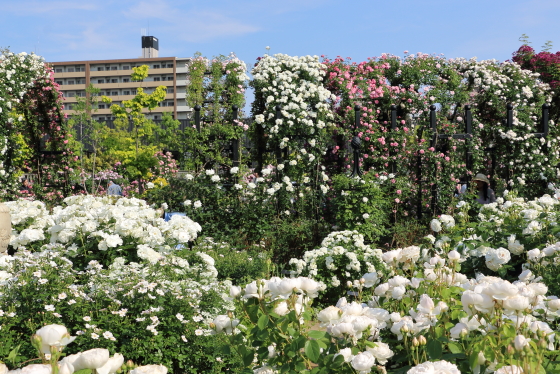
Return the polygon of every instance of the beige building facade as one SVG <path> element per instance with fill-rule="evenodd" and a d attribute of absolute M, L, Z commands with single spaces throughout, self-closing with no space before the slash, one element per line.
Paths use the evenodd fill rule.
<path fill-rule="evenodd" d="M 145 110 L 147 118 L 157 120 L 162 118 L 163 113 L 170 112 L 175 119 L 186 119 L 191 111 L 186 102 L 187 75 L 189 58 L 167 57 L 157 57 L 157 50 L 152 50 L 151 57 L 145 57 L 130 59 L 80 61 L 53 62 L 49 64 L 53 67 L 55 82 L 59 84 L 64 97 L 64 113 L 71 117 L 74 112 L 74 106 L 77 101 L 77 97 L 86 97 L 86 88 L 90 83 L 100 90 L 100 95 L 105 95 L 112 99 L 113 104 L 120 104 L 125 100 L 130 100 L 135 96 L 139 87 L 143 88 L 144 92 L 149 93 L 153 92 L 155 88 L 162 85 L 167 87 L 167 94 L 160 106 L 151 111 Z M 94 119 L 105 121 L 114 119 L 110 110 L 110 104 L 100 103 L 92 115 Z M 149 75 L 143 82 L 131 82 L 132 68 L 144 65 L 149 66 Z M 143 48 L 143 55 L 146 55 L 146 48 Z"/>

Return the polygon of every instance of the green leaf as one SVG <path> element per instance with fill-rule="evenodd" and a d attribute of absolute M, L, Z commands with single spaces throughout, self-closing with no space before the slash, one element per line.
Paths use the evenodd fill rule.
<path fill-rule="evenodd" d="M 253 350 L 247 350 L 246 354 L 244 355 L 243 355 L 242 359 L 245 366 L 250 366 L 252 363 L 254 359 L 254 355 Z"/>
<path fill-rule="evenodd" d="M 304 362 L 297 362 L 295 366 L 295 370 L 298 371 L 302 371 L 306 370 L 306 367 Z"/>
<path fill-rule="evenodd" d="M 442 343 L 437 340 L 431 340 L 427 343 L 426 348 L 429 357 L 433 360 L 438 359 L 440 359 L 442 354 Z"/>
<path fill-rule="evenodd" d="M 454 354 L 462 353 L 462 349 L 459 344 L 453 342 L 449 342 L 448 345 L 450 351 Z"/>
<path fill-rule="evenodd" d="M 506 337 L 512 338 L 515 337 L 516 334 L 514 326 L 510 325 L 504 325 L 502 331 L 503 335 Z"/>
<path fill-rule="evenodd" d="M 264 314 L 258 319 L 258 325 L 259 329 L 263 330 L 267 327 L 268 323 L 268 316 Z"/>
<path fill-rule="evenodd" d="M 73 372 L 76 374 L 88 374 L 92 373 L 92 370 L 90 369 L 83 369 L 81 370 Z"/>
<path fill-rule="evenodd" d="M 332 363 L 332 367 L 334 368 L 341 367 L 344 363 L 344 356 L 340 355 L 339 355 L 335 357 Z"/>
<path fill-rule="evenodd" d="M 322 340 L 316 340 L 320 348 L 327 349 L 328 347 L 326 343 Z"/>
<path fill-rule="evenodd" d="M 257 318 L 259 307 L 259 306 L 254 304 L 252 305 L 247 305 L 246 307 L 246 311 L 250 319 L 253 323 L 257 322 L 258 319 Z"/>
<path fill-rule="evenodd" d="M 21 344 L 19 344 L 12 350 L 10 352 L 7 358 L 5 359 L 8 361 L 14 363 L 17 356 L 19 352 L 19 350 L 21 346 Z"/>
<path fill-rule="evenodd" d="M 326 333 L 325 331 L 311 330 L 308 334 L 309 337 L 315 339 L 320 339 L 324 337 L 325 337 Z"/>
<path fill-rule="evenodd" d="M 307 340 L 305 344 L 305 353 L 308 358 L 313 362 L 317 362 L 320 356 L 320 347 L 317 341 L 313 340 Z"/>
<path fill-rule="evenodd" d="M 477 365 L 478 361 L 479 350 L 475 348 L 469 357 L 469 364 L 471 368 L 473 368 Z"/>
<path fill-rule="evenodd" d="M 231 354 L 231 349 L 229 345 L 225 345 L 221 347 L 221 351 L 220 349 L 222 355 L 227 355 Z"/>

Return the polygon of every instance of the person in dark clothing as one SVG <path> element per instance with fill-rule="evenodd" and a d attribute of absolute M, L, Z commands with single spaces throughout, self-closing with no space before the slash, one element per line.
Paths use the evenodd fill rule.
<path fill-rule="evenodd" d="M 489 204 L 495 202 L 496 198 L 494 192 L 490 187 L 490 182 L 486 175 L 479 173 L 473 178 L 478 194 L 476 201 L 481 204 Z"/>

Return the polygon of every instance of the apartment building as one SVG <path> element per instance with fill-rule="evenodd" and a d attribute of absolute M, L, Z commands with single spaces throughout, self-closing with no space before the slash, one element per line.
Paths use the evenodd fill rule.
<path fill-rule="evenodd" d="M 50 63 L 54 70 L 54 79 L 59 85 L 64 97 L 64 112 L 70 117 L 74 112 L 74 106 L 77 102 L 76 97 L 86 97 L 86 88 L 90 83 L 100 89 L 100 94 L 111 97 L 113 104 L 120 104 L 125 100 L 132 99 L 140 86 L 147 93 L 153 92 L 155 88 L 162 85 L 167 87 L 167 95 L 159 107 L 149 111 L 146 108 L 145 113 L 148 118 L 157 120 L 162 118 L 163 113 L 170 112 L 175 119 L 186 119 L 191 110 L 186 103 L 187 71 L 186 65 L 191 58 L 167 57 L 158 57 L 158 40 L 152 36 L 142 36 L 142 57 L 129 59 L 54 62 Z M 102 121 L 114 119 L 110 110 L 110 104 L 99 103 L 97 111 L 93 113 L 93 118 Z M 149 65 L 149 76 L 141 82 L 132 82 L 130 77 L 132 73 L 132 68 L 144 65 Z"/>

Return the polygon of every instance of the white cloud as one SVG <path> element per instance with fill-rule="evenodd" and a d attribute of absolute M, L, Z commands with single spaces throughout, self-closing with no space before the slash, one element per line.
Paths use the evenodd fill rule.
<path fill-rule="evenodd" d="M 2 8 L 2 12 L 26 15 L 30 13 L 60 13 L 66 11 L 72 11 L 77 10 L 90 11 L 97 10 L 98 6 L 93 3 L 84 3 L 77 1 L 14 1 L 7 4 L 3 4 Z"/>
<path fill-rule="evenodd" d="M 163 31 L 174 34 L 180 40 L 191 42 L 200 42 L 226 36 L 237 36 L 255 32 L 259 30 L 258 27 L 245 23 L 238 19 L 224 15 L 220 12 L 209 10 L 185 10 L 173 7 L 166 0 L 154 0 L 152 1 L 142 1 L 128 9 L 124 14 L 127 18 L 132 19 L 144 20 L 157 19 L 165 21 L 164 26 L 157 26 Z"/>

